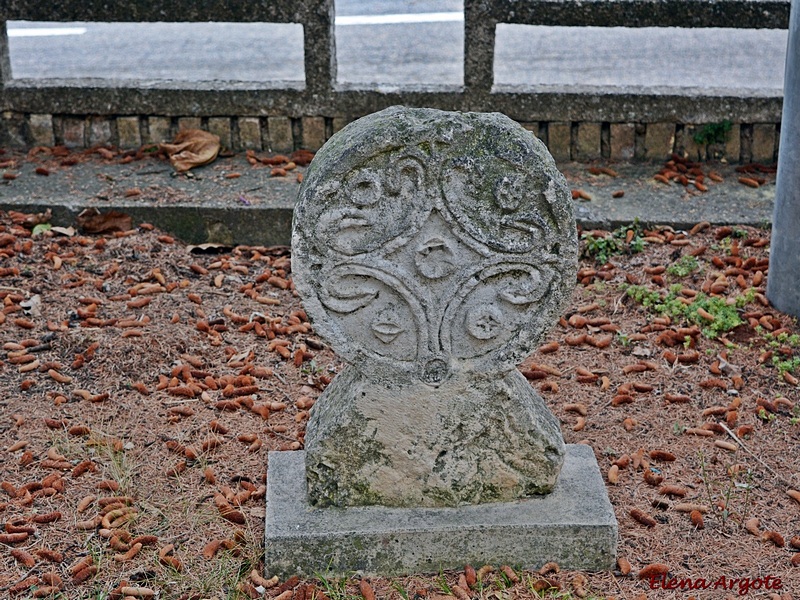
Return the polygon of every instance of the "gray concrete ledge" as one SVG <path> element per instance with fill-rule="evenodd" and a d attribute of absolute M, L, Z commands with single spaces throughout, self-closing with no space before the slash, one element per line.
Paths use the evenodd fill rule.
<path fill-rule="evenodd" d="M 722 1 L 650 0 L 556 0 L 544 0 L 522 3 L 511 0 L 465 0 L 465 10 L 492 16 L 495 21 L 537 24 L 610 26 L 711 27 L 786 28 L 789 20 L 789 2 L 785 0 L 726 0 Z M 174 0 L 166 7 L 163 2 L 141 1 L 135 3 L 65 0 L 55 3 L 33 3 L 26 0 L 4 0 L 1 14 L 4 20 L 85 21 L 262 21 L 287 22 L 300 17 L 304 7 L 315 9 L 325 4 L 319 1 L 298 3 L 285 0 L 259 0 L 241 4 L 215 0 L 206 0 L 201 3 L 191 0 Z"/>
<path fill-rule="evenodd" d="M 412 573 L 434 573 L 444 569 L 462 568 L 466 564 L 505 564 L 537 569 L 552 560 L 565 569 L 604 570 L 614 567 L 617 542 L 617 522 L 592 450 L 589 446 L 568 445 L 565 463 L 554 491 L 549 495 L 512 502 L 437 509 L 406 509 L 369 507 L 313 509 L 306 504 L 304 452 L 269 452 L 265 547 L 266 574 L 285 577 L 293 574 L 312 575 L 319 573 L 342 576 L 357 571 L 367 574 L 396 575 Z"/>
<path fill-rule="evenodd" d="M 153 159 L 122 165 L 93 159 L 73 166 L 54 169 L 47 178 L 34 173 L 36 164 L 24 161 L 14 170 L 18 178 L 0 182 L 0 210 L 30 212 L 53 211 L 53 225 L 70 226 L 83 208 L 94 207 L 101 211 L 116 210 L 130 214 L 135 224 L 146 221 L 189 243 L 217 242 L 253 245 L 286 245 L 290 243 L 292 214 L 298 188 L 295 172 L 284 178 L 270 177 L 270 168 L 251 168 L 242 155 L 218 159 L 213 165 L 193 170 L 193 177 L 171 176 L 172 170 L 168 163 Z M 696 222 L 707 221 L 714 225 L 740 225 L 767 226 L 771 222 L 775 192 L 774 182 L 754 190 L 738 183 L 738 175 L 731 166 L 711 165 L 725 177 L 724 183 L 709 185 L 708 193 L 691 195 L 677 182 L 667 186 L 652 180 L 659 165 L 625 163 L 611 164 L 620 176 L 616 178 L 589 175 L 586 164 L 562 162 L 559 166 L 573 189 L 579 188 L 589 193 L 593 200 L 574 202 L 577 222 L 586 229 L 612 229 L 638 220 L 649 225 L 670 225 L 679 229 L 690 229 Z M 612 191 L 625 191 L 623 198 L 612 199 Z M 136 196 L 125 196 L 135 188 L 142 192 Z M 225 177 L 234 171 L 241 177 L 230 179 Z"/>
<path fill-rule="evenodd" d="M 785 0 L 710 0 L 701 1 L 663 0 L 656 2 L 649 0 L 540 0 L 534 2 L 519 2 L 515 0 L 466 0 L 465 9 L 489 15 L 498 22 L 520 23 L 537 25 L 655 27 L 714 27 L 737 28 L 787 28 L 789 17 L 789 3 Z"/>
<path fill-rule="evenodd" d="M 100 115 L 110 118 L 128 115 L 179 116 L 283 116 L 296 118 L 304 116 L 345 117 L 349 120 L 395 105 L 414 107 L 434 107 L 444 110 L 501 112 L 518 121 L 664 122 L 702 124 L 727 120 L 746 123 L 776 123 L 780 121 L 782 93 L 769 91 L 763 92 L 740 88 L 714 89 L 627 86 L 617 87 L 545 85 L 491 87 L 490 78 L 484 93 L 473 93 L 459 86 L 447 85 L 408 86 L 340 84 L 322 92 L 303 87 L 296 82 L 195 82 L 79 79 L 16 79 L 8 81 L 0 91 L 0 103 L 4 110 L 22 114 Z"/>

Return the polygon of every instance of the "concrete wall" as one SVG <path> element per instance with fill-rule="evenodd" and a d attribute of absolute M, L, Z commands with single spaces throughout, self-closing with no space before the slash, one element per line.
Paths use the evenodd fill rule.
<path fill-rule="evenodd" d="M 182 126 L 199 126 L 218 132 L 229 147 L 284 151 L 300 147 L 317 149 L 331 134 L 353 119 L 395 104 L 457 110 L 501 111 L 536 132 L 559 157 L 580 160 L 628 158 L 659 159 L 673 150 L 700 157 L 709 152 L 732 161 L 774 161 L 776 157 L 782 98 L 745 91 L 735 93 L 698 89 L 658 89 L 537 86 L 493 86 L 495 27 L 499 23 L 585 26 L 787 28 L 790 2 L 774 0 L 654 0 L 465 0 L 465 35 L 464 86 L 434 86 L 385 92 L 337 84 L 333 0 L 257 0 L 236 4 L 223 0 L 193 0 L 114 2 L 107 0 L 64 0 L 52 3 L 4 0 L 0 6 L 0 145 L 22 147 L 55 143 L 79 147 L 108 144 L 130 147 L 168 139 Z M 135 83 L 110 80 L 15 80 L 10 77 L 6 20 L 73 21 L 223 21 L 302 23 L 304 30 L 305 84 L 292 87 L 234 82 L 209 84 L 167 81 Z M 734 124 L 726 142 L 710 149 L 696 147 L 691 135 L 704 125 L 727 120 Z"/>

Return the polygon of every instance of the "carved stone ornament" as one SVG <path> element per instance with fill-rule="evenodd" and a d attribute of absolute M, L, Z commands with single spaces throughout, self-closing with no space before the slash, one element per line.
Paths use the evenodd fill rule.
<path fill-rule="evenodd" d="M 552 490 L 563 462 L 564 446 L 557 420 L 515 366 L 528 355 L 564 308 L 575 282 L 577 241 L 569 189 L 542 142 L 504 115 L 393 107 L 357 120 L 333 136 L 314 158 L 301 187 L 294 220 L 292 266 L 295 284 L 316 330 L 348 364 L 320 397 L 312 412 L 305 440 L 309 500 L 315 505 L 451 506 L 511 500 Z"/>

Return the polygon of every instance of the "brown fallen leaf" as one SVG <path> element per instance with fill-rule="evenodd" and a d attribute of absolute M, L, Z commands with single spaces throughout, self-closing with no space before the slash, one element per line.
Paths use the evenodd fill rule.
<path fill-rule="evenodd" d="M 67 227 L 53 226 L 51 228 L 51 232 L 55 233 L 69 237 L 72 237 L 76 234 L 76 230 L 72 227 Z"/>
<path fill-rule="evenodd" d="M 760 525 L 760 520 L 756 517 L 752 517 L 745 522 L 744 526 L 746 530 L 755 536 L 761 536 Z"/>
<path fill-rule="evenodd" d="M 629 513 L 631 517 L 641 524 L 647 527 L 656 527 L 657 521 L 642 511 L 634 507 Z"/>
<path fill-rule="evenodd" d="M 133 229 L 131 216 L 118 211 L 110 211 L 102 213 L 97 209 L 92 207 L 84 210 L 76 217 L 76 224 L 82 232 L 93 234 L 117 231 L 128 231 Z"/>
<path fill-rule="evenodd" d="M 768 541 L 773 543 L 777 547 L 781 548 L 785 546 L 785 541 L 782 535 L 776 531 L 770 530 L 764 532 L 761 536 L 761 541 Z"/>
<path fill-rule="evenodd" d="M 359 589 L 364 600 L 375 600 L 375 593 L 372 587 L 369 582 L 365 579 L 361 579 L 359 582 Z"/>
<path fill-rule="evenodd" d="M 660 575 L 666 575 L 669 571 L 669 567 L 662 563 L 651 563 L 640 570 L 637 577 L 641 580 L 653 578 L 657 577 Z"/>
<path fill-rule="evenodd" d="M 48 223 L 52 218 L 52 211 L 48 208 L 45 212 L 32 214 L 11 210 L 6 213 L 14 224 L 27 228 L 32 228 L 39 224 Z"/>
<path fill-rule="evenodd" d="M 631 563 L 624 557 L 619 557 L 617 560 L 617 564 L 622 575 L 625 576 L 631 572 L 632 568 Z"/>
<path fill-rule="evenodd" d="M 179 172 L 185 172 L 195 167 L 205 165 L 215 160 L 220 149 L 220 138 L 212 133 L 197 129 L 186 129 L 178 132 L 172 144 L 163 143 L 159 145 L 160 149 L 166 152 L 170 159 L 172 166 Z"/>
<path fill-rule="evenodd" d="M 704 523 L 701 511 L 693 510 L 690 514 L 690 518 L 692 523 L 695 528 L 699 530 L 704 528 Z"/>
<path fill-rule="evenodd" d="M 314 157 L 314 153 L 308 150 L 304 149 L 300 149 L 293 152 L 290 157 L 291 161 L 300 166 L 307 166 L 311 162 Z"/>

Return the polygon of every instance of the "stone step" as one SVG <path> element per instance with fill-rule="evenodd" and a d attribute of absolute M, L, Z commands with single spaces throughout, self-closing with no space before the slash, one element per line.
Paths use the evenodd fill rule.
<path fill-rule="evenodd" d="M 284 177 L 270 177 L 270 167 L 251 167 L 242 154 L 219 159 L 211 165 L 193 170 L 190 176 L 174 174 L 168 162 L 153 157 L 124 164 L 92 157 L 71 166 L 50 168 L 49 176 L 35 174 L 37 164 L 20 157 L 15 180 L 3 179 L 0 188 L 0 210 L 39 212 L 52 209 L 54 225 L 69 226 L 84 208 L 94 207 L 101 211 L 116 210 L 131 214 L 135 223 L 149 222 L 189 243 L 218 242 L 257 245 L 284 245 L 290 243 L 292 212 L 298 187 L 297 176 L 305 171 L 301 167 Z M 558 167 L 566 176 L 571 188 L 584 190 L 592 200 L 575 200 L 575 215 L 579 224 L 588 229 L 612 229 L 638 219 L 645 223 L 670 225 L 676 228 L 688 228 L 699 221 L 708 221 L 714 225 L 729 224 L 765 226 L 771 222 L 775 192 L 774 175 L 767 175 L 768 182 L 755 190 L 738 182 L 739 175 L 731 165 L 709 164 L 703 169 L 718 171 L 725 180 L 720 183 L 707 182 L 709 191 L 702 193 L 674 182 L 667 186 L 652 179 L 662 165 L 655 163 L 602 163 L 618 173 L 618 177 L 589 174 L 589 164 L 561 163 Z M 612 191 L 624 191 L 622 198 L 612 198 Z"/>

